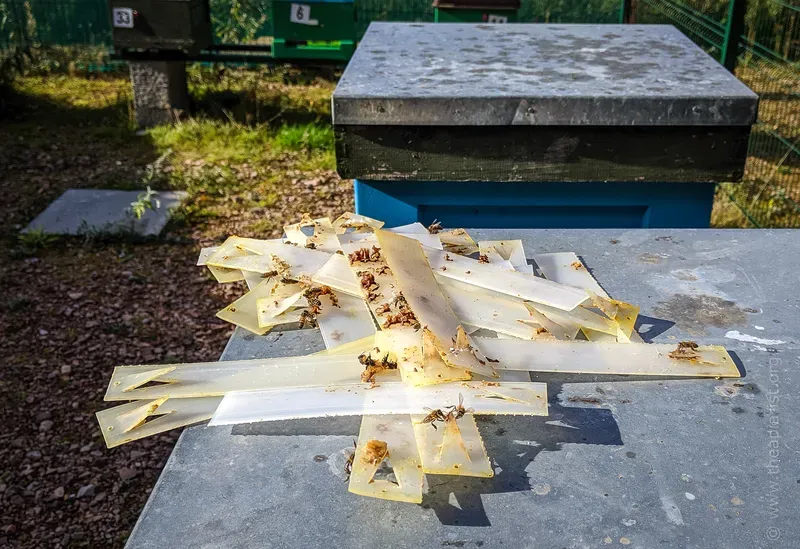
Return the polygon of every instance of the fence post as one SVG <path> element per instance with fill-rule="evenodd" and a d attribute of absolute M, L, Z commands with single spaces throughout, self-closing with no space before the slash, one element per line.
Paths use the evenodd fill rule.
<path fill-rule="evenodd" d="M 721 61 L 727 70 L 733 73 L 735 69 L 738 56 L 738 50 L 740 38 L 744 31 L 744 21 L 747 5 L 747 0 L 729 0 L 729 3 L 725 34 L 721 55 Z"/>
<path fill-rule="evenodd" d="M 620 10 L 619 15 L 619 24 L 627 24 L 631 22 L 631 17 L 633 0 L 621 0 Z"/>

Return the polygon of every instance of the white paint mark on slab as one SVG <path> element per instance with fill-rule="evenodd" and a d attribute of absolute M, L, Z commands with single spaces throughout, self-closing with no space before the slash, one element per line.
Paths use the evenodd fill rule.
<path fill-rule="evenodd" d="M 675 525 L 681 526 L 685 524 L 680 510 L 671 497 L 665 495 L 661 497 L 662 507 L 667 517 L 667 521 Z"/>
<path fill-rule="evenodd" d="M 696 499 L 696 497 L 694 494 L 687 492 L 685 492 L 685 495 L 686 499 L 692 501 Z"/>
<path fill-rule="evenodd" d="M 635 525 L 637 521 L 633 519 L 624 519 L 623 521 L 622 519 L 622 524 L 626 526 L 633 526 Z"/>
<path fill-rule="evenodd" d="M 765 328 L 761 326 L 755 325 L 754 326 L 754 327 L 756 330 L 763 331 Z"/>
<path fill-rule="evenodd" d="M 513 440 L 513 443 L 519 445 L 529 446 L 533 447 L 537 447 L 541 446 L 541 444 L 534 441 L 522 440 Z"/>
<path fill-rule="evenodd" d="M 728 331 L 725 335 L 726 338 L 732 339 L 744 342 L 753 343 L 757 343 L 763 345 L 777 345 L 786 343 L 785 341 L 779 340 L 765 339 L 750 335 L 746 334 L 743 334 L 738 331 L 734 330 L 735 331 Z"/>

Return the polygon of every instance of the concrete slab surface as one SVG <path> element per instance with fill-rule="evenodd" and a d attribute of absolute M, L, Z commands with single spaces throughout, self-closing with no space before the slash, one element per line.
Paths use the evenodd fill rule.
<path fill-rule="evenodd" d="M 344 477 L 345 453 L 358 433 L 359 417 L 270 422 L 230 427 L 190 427 L 183 432 L 129 540 L 127 549 L 194 548 L 424 548 L 507 549 L 511 548 L 580 549 L 596 547 L 770 549 L 796 546 L 800 530 L 794 511 L 798 506 L 800 427 L 794 399 L 800 376 L 797 276 L 800 260 L 795 253 L 800 233 L 790 230 L 469 230 L 475 240 L 522 239 L 528 256 L 544 252 L 575 251 L 610 295 L 642 306 L 637 329 L 645 340 L 671 344 L 686 339 L 727 346 L 746 374 L 743 379 L 672 379 L 534 374 L 534 380 L 548 382 L 549 417 L 476 417 L 496 474 L 492 479 L 427 475 L 428 486 L 421 506 L 350 495 Z M 307 354 L 324 348 L 317 330 L 287 331 L 255 336 L 238 328 L 223 355 L 224 360 Z"/>

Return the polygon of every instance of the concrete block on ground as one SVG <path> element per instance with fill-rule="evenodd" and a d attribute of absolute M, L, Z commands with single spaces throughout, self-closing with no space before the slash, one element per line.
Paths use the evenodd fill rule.
<path fill-rule="evenodd" d="M 158 206 L 153 209 L 146 209 L 141 219 L 136 219 L 130 211 L 130 204 L 136 200 L 142 191 L 128 191 L 93 189 L 69 189 L 51 204 L 25 228 L 23 232 L 40 229 L 50 234 L 77 235 L 93 232 L 110 233 L 129 232 L 142 236 L 158 236 L 171 216 L 171 210 L 178 206 L 189 194 L 182 191 L 168 191 L 158 192 L 154 199 L 158 199 Z"/>
<path fill-rule="evenodd" d="M 171 123 L 178 119 L 183 111 L 188 110 L 189 102 L 186 71 L 186 65 L 184 61 L 156 62 L 137 62 L 129 62 L 134 101 L 134 107 L 137 124 L 141 127 L 150 127 L 158 125 Z"/>

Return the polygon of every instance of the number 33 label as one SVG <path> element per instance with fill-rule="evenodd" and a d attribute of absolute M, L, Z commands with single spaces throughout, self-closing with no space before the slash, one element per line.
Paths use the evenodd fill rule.
<path fill-rule="evenodd" d="M 310 18 L 311 12 L 310 14 L 311 9 L 310 5 L 302 4 L 291 4 L 290 9 L 290 22 L 300 24 L 315 26 L 319 24 L 318 20 L 312 19 Z"/>
<path fill-rule="evenodd" d="M 133 9 L 129 8 L 113 8 L 113 26 L 116 28 L 134 28 L 134 24 Z"/>

